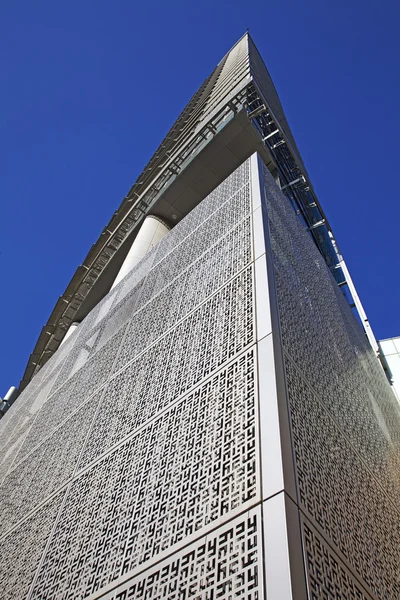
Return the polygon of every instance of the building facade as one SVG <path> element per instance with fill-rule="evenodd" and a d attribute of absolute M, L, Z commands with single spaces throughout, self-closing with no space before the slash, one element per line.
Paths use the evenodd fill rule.
<path fill-rule="evenodd" d="M 121 204 L 113 232 L 127 229 L 118 246 L 111 234 L 90 264 L 104 264 L 77 304 L 71 292 L 69 322 L 56 310 L 50 346 L 39 341 L 35 374 L 27 371 L 23 391 L 0 422 L 0 469 L 3 515 L 0 530 L 0 588 L 4 599 L 217 599 L 334 599 L 397 600 L 400 595 L 399 566 L 400 408 L 378 359 L 368 321 L 356 318 L 346 296 L 353 289 L 332 233 L 316 199 L 270 79 L 250 37 L 246 34 L 222 61 L 185 110 L 157 152 L 137 200 Z M 168 225 L 138 262 L 132 248 L 148 215 Z M 108 244 L 116 246 L 108 261 L 99 261 Z M 72 320 L 80 323 L 67 338 L 65 331 Z M 155 189 L 164 172 L 166 184 Z M 77 274 L 73 286 L 84 285 Z"/>

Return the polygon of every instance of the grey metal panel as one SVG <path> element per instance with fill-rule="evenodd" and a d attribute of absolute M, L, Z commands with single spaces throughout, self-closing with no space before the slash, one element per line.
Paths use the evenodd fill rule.
<path fill-rule="evenodd" d="M 72 484 L 38 577 L 33 598 L 44 598 L 48 589 L 55 598 L 84 597 L 142 564 L 147 563 L 164 551 L 177 549 L 203 532 L 212 528 L 255 503 L 259 496 L 257 481 L 257 436 L 254 389 L 254 350 L 249 350 L 207 381 L 151 420 L 76 478 Z"/>
<path fill-rule="evenodd" d="M 309 599 L 315 599 L 326 598 L 330 600 L 342 597 L 348 600 L 379 600 L 382 598 L 396 598 L 393 596 L 381 596 L 377 597 L 369 594 L 360 582 L 346 565 L 326 542 L 323 536 L 319 535 L 310 522 L 303 518 L 302 521 L 302 532 L 305 551 L 309 590 Z"/>
<path fill-rule="evenodd" d="M 48 537 L 54 524 L 56 516 L 64 494 L 60 493 L 10 533 L 6 538 L 1 541 L 0 586 L 2 600 L 19 600 L 26 597 L 34 575 L 37 568 Z"/>
<path fill-rule="evenodd" d="M 201 549 L 204 538 L 212 561 L 214 544 L 239 535 L 237 544 L 252 543 L 251 561 L 238 572 L 236 584 L 252 598 L 262 598 L 262 572 L 258 572 L 257 562 L 263 554 L 259 507 L 256 522 L 247 510 L 261 502 L 260 450 L 255 315 L 255 289 L 251 202 L 250 165 L 248 160 L 181 222 L 88 316 L 43 369 L 43 375 L 32 382 L 17 405 L 11 406 L 9 420 L 36 401 L 37 406 L 1 488 L 6 497 L 1 546 L 12 543 L 7 531 L 16 532 L 45 510 L 52 494 L 66 493 L 51 535 L 44 534 L 43 543 L 48 540 L 28 598 L 75 598 L 102 593 L 103 586 L 134 576 L 138 568 L 149 571 L 159 559 L 171 562 L 171 552 L 186 553 L 181 549 L 189 543 Z M 212 568 L 203 589 L 229 590 L 234 583 L 230 574 L 222 581 Z M 23 538 L 16 536 L 20 552 L 25 553 Z M 238 564 L 233 553 L 228 565 Z M 34 572 L 27 572 L 29 583 Z"/>
<path fill-rule="evenodd" d="M 168 598 L 168 600 L 180 600 L 185 596 L 199 598 L 217 598 L 244 597 L 248 600 L 260 600 L 263 596 L 263 557 L 261 540 L 262 536 L 262 520 L 259 508 L 251 510 L 190 545 L 154 566 L 115 587 L 113 591 L 101 596 L 93 595 L 89 600 L 99 597 L 105 600 L 123 600 L 130 598 L 153 600 L 160 598 Z"/>
<path fill-rule="evenodd" d="M 295 452 L 297 461 L 298 483 L 301 509 L 315 525 L 319 527 L 327 541 L 348 564 L 356 576 L 364 580 L 364 584 L 379 598 L 397 598 L 399 593 L 398 571 L 400 560 L 399 510 L 396 495 L 388 496 L 379 484 L 379 478 L 356 452 L 347 433 L 341 430 L 330 413 L 316 396 L 311 387 L 305 383 L 288 358 L 286 362 Z M 385 469 L 391 468 L 389 463 Z"/>
<path fill-rule="evenodd" d="M 400 594 L 398 567 L 400 563 L 399 499 L 400 433 L 400 411 L 383 371 L 372 350 L 365 335 L 312 241 L 302 227 L 289 203 L 276 187 L 269 173 L 265 173 L 266 192 L 289 401 L 294 455 L 296 460 L 297 490 L 300 513 L 316 530 L 304 530 L 310 598 L 335 597 L 333 589 L 352 598 L 384 598 L 395 600 Z"/>
<path fill-rule="evenodd" d="M 345 597 L 398 600 L 399 531 L 398 524 L 399 409 L 379 365 L 320 254 L 268 172 L 262 176 L 259 157 L 250 158 L 177 225 L 88 316 L 8 412 L 0 429 L 0 444 L 11 452 L 2 465 L 4 506 L 0 551 L 8 556 L 9 577 L 0 570 L 7 596 L 33 599 L 154 597 L 163 592 L 173 598 L 185 593 L 226 596 L 237 592 L 259 600 L 269 591 L 268 600 L 305 597 L 306 572 L 309 598 L 335 598 L 332 590 Z M 38 531 L 38 545 L 33 548 L 29 531 Z M 19 584 L 13 564 L 25 573 Z"/>
<path fill-rule="evenodd" d="M 17 457 L 19 461 L 38 445 L 69 416 L 78 408 L 107 381 L 110 375 L 110 369 L 114 360 L 123 336 L 121 329 L 104 347 L 89 360 L 68 380 L 62 386 L 50 396 L 38 414 L 27 436 Z"/>
<path fill-rule="evenodd" d="M 76 466 L 99 399 L 96 395 L 90 400 L 38 446 L 13 467 L 1 484 L 0 491 L 2 498 L 0 533 L 0 537 L 51 495 L 71 479 Z"/>

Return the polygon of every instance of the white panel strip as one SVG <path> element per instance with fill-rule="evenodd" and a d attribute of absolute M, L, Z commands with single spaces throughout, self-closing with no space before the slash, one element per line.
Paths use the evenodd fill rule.
<path fill-rule="evenodd" d="M 293 600 L 290 569 L 289 554 L 284 492 L 282 492 L 263 503 L 264 529 L 265 555 L 265 566 L 266 596 L 268 600 Z"/>
<path fill-rule="evenodd" d="M 171 229 L 159 219 L 153 216 L 147 216 L 138 232 L 136 237 L 111 287 L 112 290 L 142 259 L 169 231 Z"/>
<path fill-rule="evenodd" d="M 262 485 L 262 496 L 265 500 L 284 489 L 284 481 L 278 406 L 275 364 L 273 346 L 273 336 L 269 335 L 258 343 L 258 367 L 259 389 L 260 423 L 261 453 Z"/>
<path fill-rule="evenodd" d="M 262 208 L 260 205 L 253 213 L 253 232 L 254 252 L 255 260 L 262 255 L 265 255 L 265 246 L 264 228 L 263 219 Z M 265 261 L 265 256 L 264 257 L 264 263 Z"/>
<path fill-rule="evenodd" d="M 261 207 L 260 177 L 259 174 L 259 157 L 257 153 L 255 153 L 250 157 L 251 175 L 251 187 L 252 203 L 252 207 L 253 211 L 260 207 Z"/>
<path fill-rule="evenodd" d="M 255 261 L 255 293 L 257 329 L 257 342 L 272 332 L 272 327 L 270 301 L 269 293 L 266 258 L 265 253 Z"/>

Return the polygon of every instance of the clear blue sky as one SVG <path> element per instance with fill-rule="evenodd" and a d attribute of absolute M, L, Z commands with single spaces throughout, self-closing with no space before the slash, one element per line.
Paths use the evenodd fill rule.
<path fill-rule="evenodd" d="M 369 0 L 253 2 L 211 0 L 162 2 L 125 0 L 73 0 L 63 3 L 45 0 L 2 0 L 0 7 L 1 106 L 0 209 L 0 332 L 1 336 L 0 396 L 20 381 L 31 350 L 56 301 L 87 252 L 187 101 L 248 26 L 273 78 L 314 187 L 333 228 L 377 337 L 400 335 L 400 283 L 398 271 L 400 239 L 400 209 L 398 188 L 400 124 L 399 34 L 400 8 L 397 2 Z"/>

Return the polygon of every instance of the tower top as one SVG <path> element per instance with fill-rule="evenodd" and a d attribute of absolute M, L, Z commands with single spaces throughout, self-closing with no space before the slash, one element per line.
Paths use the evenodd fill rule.
<path fill-rule="evenodd" d="M 271 171 L 278 172 L 283 185 L 288 188 L 299 211 L 311 228 L 320 221 L 323 225 L 315 236 L 315 241 L 331 267 L 335 269 L 338 261 L 329 233 L 327 220 L 313 193 L 311 184 L 270 75 L 246 27 L 245 32 L 218 64 L 191 99 L 119 206 L 71 280 L 64 293 L 58 300 L 48 321 L 41 333 L 28 362 L 20 387 L 24 388 L 33 376 L 58 348 L 72 322 L 81 321 L 108 291 L 144 218 L 152 213 L 172 225 L 181 219 L 247 157 L 256 151 L 262 154 Z M 211 158 L 218 151 L 220 159 L 211 166 Z M 193 160 L 201 154 L 200 160 Z"/>

